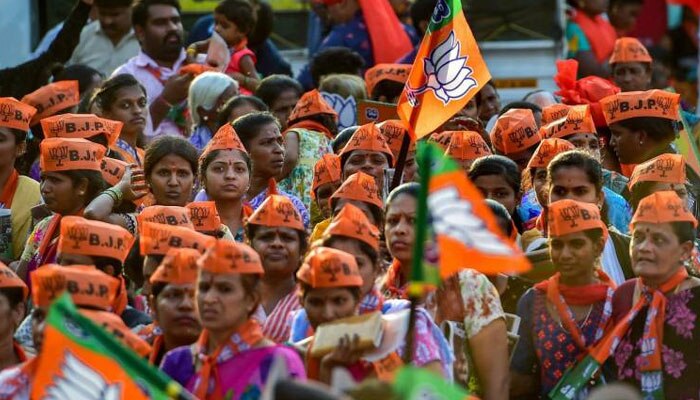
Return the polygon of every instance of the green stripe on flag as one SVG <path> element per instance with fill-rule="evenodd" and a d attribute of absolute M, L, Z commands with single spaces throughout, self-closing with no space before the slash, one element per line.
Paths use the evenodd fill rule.
<path fill-rule="evenodd" d="M 437 4 L 431 17 L 430 23 L 427 30 L 426 35 L 439 30 L 447 25 L 451 24 L 454 17 L 462 12 L 462 7 L 461 0 L 438 0 Z"/>

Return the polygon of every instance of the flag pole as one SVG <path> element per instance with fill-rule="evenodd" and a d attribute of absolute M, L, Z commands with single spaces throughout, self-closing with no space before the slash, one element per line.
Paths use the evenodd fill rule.
<path fill-rule="evenodd" d="M 424 247 L 426 240 L 426 236 L 428 221 L 428 213 L 427 200 L 429 189 L 431 162 L 431 152 L 421 143 L 417 149 L 417 160 L 420 173 L 420 187 L 417 202 L 415 234 L 411 271 L 408 287 L 410 306 L 408 333 L 404 355 L 404 363 L 409 364 L 413 359 L 414 354 L 415 332 L 415 324 L 417 307 L 419 302 L 425 294 L 425 278 L 423 269 Z"/>

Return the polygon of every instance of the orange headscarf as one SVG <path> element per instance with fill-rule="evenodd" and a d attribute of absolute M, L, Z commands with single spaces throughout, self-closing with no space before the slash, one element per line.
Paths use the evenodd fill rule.
<path fill-rule="evenodd" d="M 557 237 L 579 232 L 595 229 L 601 229 L 603 233 L 603 237 L 607 240 L 608 232 L 606 225 L 602 220 L 599 208 L 595 204 L 578 202 L 573 200 L 566 199 L 553 202 L 548 206 L 548 227 L 550 237 Z"/>
<path fill-rule="evenodd" d="M 28 131 L 30 126 L 30 121 L 37 112 L 36 108 L 21 102 L 11 97 L 2 97 L 0 100 L 0 127 L 4 127 L 21 130 L 22 131 Z"/>
<path fill-rule="evenodd" d="M 679 119 L 679 111 L 680 95 L 676 93 L 672 93 L 662 90 L 655 89 L 647 91 L 642 91 L 624 92 L 606 97 L 600 101 L 607 124 L 609 125 L 632 118 L 643 117 L 651 117 L 667 119 L 675 121 Z"/>
<path fill-rule="evenodd" d="M 199 232 L 216 232 L 221 228 L 222 224 L 214 201 L 200 201 L 196 202 L 190 202 L 185 206 L 190 212 L 190 218 L 194 226 L 194 229 Z"/>
<path fill-rule="evenodd" d="M 86 170 L 101 171 L 101 162 L 106 150 L 103 146 L 83 139 L 57 138 L 46 138 L 40 142 L 40 167 L 43 172 L 52 172 L 76 170 Z"/>
<path fill-rule="evenodd" d="M 351 204 L 345 204 L 337 215 L 334 217 L 324 233 L 324 237 L 339 236 L 349 237 L 358 240 L 367 244 L 375 250 L 379 251 L 379 229 L 371 223 L 363 212 L 358 208 Z"/>
<path fill-rule="evenodd" d="M 328 183 L 341 183 L 341 174 L 340 157 L 337 155 L 328 153 L 323 155 L 322 158 L 317 161 L 314 167 L 314 170 L 311 193 L 311 198 L 315 200 L 316 194 L 316 190 L 321 186 Z"/>
<path fill-rule="evenodd" d="M 90 220 L 77 216 L 64 216 L 61 221 L 60 233 L 57 252 L 60 253 L 79 254 L 94 257 L 106 257 L 118 260 L 123 264 L 129 253 L 135 239 L 131 233 L 122 227 L 112 224 L 98 221 Z"/>
<path fill-rule="evenodd" d="M 656 192 L 642 199 L 638 206 L 630 224 L 631 231 L 637 223 L 642 222 L 657 224 L 677 222 L 691 222 L 696 229 L 698 221 L 688 209 L 686 203 L 673 191 L 662 191 Z"/>
<path fill-rule="evenodd" d="M 24 103 L 32 106 L 37 109 L 37 113 L 33 117 L 30 124 L 32 126 L 40 122 L 40 120 L 55 114 L 60 111 L 79 104 L 79 84 L 77 80 L 70 81 L 59 81 L 45 85 L 33 92 L 24 96 L 21 100 Z"/>
<path fill-rule="evenodd" d="M 555 156 L 563 152 L 575 149 L 575 146 L 566 140 L 557 138 L 543 139 L 535 151 L 527 166 L 527 169 L 536 168 L 546 168 Z"/>
<path fill-rule="evenodd" d="M 471 131 L 455 131 L 457 132 L 452 132 L 451 139 L 445 151 L 445 154 L 457 160 L 475 160 L 481 157 L 492 154 L 490 149 L 479 133 Z"/>
<path fill-rule="evenodd" d="M 282 227 L 295 229 L 301 231 L 305 230 L 302 218 L 293 203 L 285 196 L 274 194 L 270 194 L 263 202 L 253 213 L 248 219 L 247 224 L 251 224 L 272 227 Z"/>
<path fill-rule="evenodd" d="M 364 76 L 367 89 L 367 93 L 371 96 L 377 84 L 382 81 L 387 80 L 399 83 L 404 84 L 408 78 L 412 65 L 408 64 L 375 64 L 374 66 L 366 71 Z"/>
<path fill-rule="evenodd" d="M 543 126 L 540 130 L 540 134 L 542 138 L 565 138 L 573 135 L 582 133 L 591 134 L 597 134 L 596 128 L 588 105 L 577 105 L 569 108 L 565 117 L 556 120 Z"/>
<path fill-rule="evenodd" d="M 609 61 L 609 64 L 635 62 L 651 64 L 653 60 L 645 46 L 637 39 L 632 37 L 620 37 L 615 42 L 614 49 Z"/>
<path fill-rule="evenodd" d="M 521 152 L 539 143 L 540 139 L 532 110 L 526 109 L 510 109 L 498 118 L 490 134 L 492 144 L 497 151 L 506 155 Z"/>
<path fill-rule="evenodd" d="M 354 256 L 345 252 L 335 249 L 324 247 L 316 247 L 309 252 L 296 275 L 298 280 L 307 284 L 313 288 L 356 287 L 362 286 L 363 282 Z"/>
<path fill-rule="evenodd" d="M 217 240 L 205 253 L 197 262 L 198 266 L 202 271 L 206 271 L 215 274 L 249 274 L 264 275 L 264 270 L 258 253 L 249 246 L 245 244 L 226 240 Z"/>
<path fill-rule="evenodd" d="M 360 170 L 346 179 L 340 187 L 331 197 L 331 201 L 342 199 L 346 199 L 360 201 L 364 202 L 368 204 L 372 204 L 380 208 L 383 208 L 383 201 L 379 194 L 379 190 L 375 178 L 361 171 Z"/>
<path fill-rule="evenodd" d="M 26 284 L 18 277 L 14 271 L 4 264 L 5 263 L 0 262 L 0 288 L 21 288 L 23 292 L 23 299 L 26 300 L 28 293 L 28 288 Z"/>
<path fill-rule="evenodd" d="M 676 184 L 685 184 L 687 179 L 686 172 L 686 164 L 682 155 L 665 153 L 640 164 L 636 165 L 630 179 L 628 186 L 631 192 L 637 183 L 644 182 L 660 182 Z"/>
<path fill-rule="evenodd" d="M 149 282 L 152 284 L 156 283 L 177 284 L 175 285 L 192 283 L 196 282 L 198 271 L 197 262 L 201 255 L 199 251 L 193 249 L 183 248 L 181 249 L 171 248 L 167 253 L 162 261 L 150 278 Z"/>
<path fill-rule="evenodd" d="M 585 104 L 589 104 L 591 108 L 591 113 L 595 123 L 596 127 L 603 127 L 607 126 L 603 112 L 599 103 L 603 98 L 620 92 L 620 88 L 616 86 L 608 80 L 595 76 L 590 76 L 577 80 L 578 64 L 577 60 L 569 59 L 571 60 L 560 60 L 556 62 L 558 73 L 554 76 L 554 80 L 560 89 L 556 94 L 562 97 L 562 102 L 569 105 Z"/>
<path fill-rule="evenodd" d="M 389 166 L 393 165 L 394 160 L 392 151 L 387 144 L 379 128 L 374 123 L 370 123 L 361 126 L 356 130 L 340 153 L 341 159 L 344 162 L 352 151 L 357 150 L 361 150 L 375 152 L 379 152 L 385 154 L 387 158 Z"/>
<path fill-rule="evenodd" d="M 107 146 L 111 147 L 116 143 L 124 123 L 99 117 L 93 114 L 61 114 L 41 119 L 41 124 L 45 137 L 79 138 L 88 139 L 100 135 L 104 135 L 107 140 Z"/>

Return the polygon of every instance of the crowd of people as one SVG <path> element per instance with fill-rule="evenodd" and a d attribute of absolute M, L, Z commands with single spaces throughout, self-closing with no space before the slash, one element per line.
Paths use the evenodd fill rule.
<path fill-rule="evenodd" d="M 273 398 L 398 398 L 386 384 L 406 362 L 484 399 L 609 398 L 700 399 L 700 339 L 699 164 L 678 147 L 681 132 L 695 141 L 687 98 L 654 85 L 655 60 L 642 42 L 632 36 L 623 11 L 641 2 L 616 0 L 608 21 L 606 1 L 574 2 L 567 30 L 570 59 L 557 62 L 557 93 L 534 91 L 522 100 L 502 105 L 495 82 L 486 82 L 466 106 L 432 133 L 416 141 L 410 126 L 398 119 L 346 123 L 344 107 L 332 98 L 397 103 L 434 9 L 444 0 L 391 1 L 387 0 L 312 0 L 314 16 L 330 26 L 297 80 L 269 37 L 272 11 L 266 1 L 224 0 L 195 25 L 186 44 L 178 0 L 78 0 L 68 19 L 53 32 L 45 50 L 32 60 L 0 72 L 0 399 L 34 399 L 37 360 L 49 351 L 42 345 L 51 304 L 67 292 L 80 313 L 113 334 L 129 350 L 201 399 L 258 399 L 267 388 L 273 366 L 282 363 L 290 386 Z M 463 269 L 420 298 L 408 296 L 416 240 L 421 171 L 415 154 L 424 141 L 438 147 L 462 169 L 498 222 L 498 235 L 525 254 L 533 267 L 528 273 L 485 275 L 468 259 Z M 314 350 L 315 332 L 336 322 L 369 315 L 402 316 L 409 310 L 412 316 L 410 329 L 382 359 L 370 359 L 358 336 L 340 335 L 335 346 L 319 356 Z M 221 39 L 229 50 L 222 66 L 209 63 Z"/>

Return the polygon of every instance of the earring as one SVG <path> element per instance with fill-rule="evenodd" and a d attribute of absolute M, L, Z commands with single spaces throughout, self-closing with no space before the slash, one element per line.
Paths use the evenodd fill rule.
<path fill-rule="evenodd" d="M 205 122 L 208 121 L 209 117 L 208 116 L 204 116 L 203 119 Z"/>
<path fill-rule="evenodd" d="M 643 141 L 641 139 L 639 143 L 640 146 L 643 145 Z"/>

